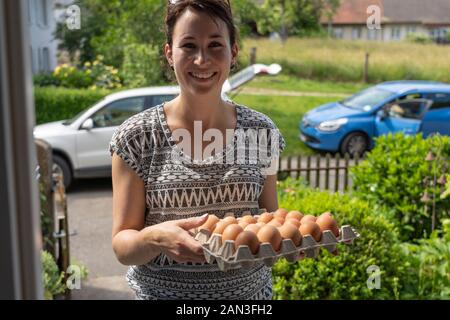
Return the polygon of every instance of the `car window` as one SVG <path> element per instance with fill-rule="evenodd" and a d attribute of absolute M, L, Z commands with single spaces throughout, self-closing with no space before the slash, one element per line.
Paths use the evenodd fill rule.
<path fill-rule="evenodd" d="M 430 99 L 433 100 L 433 103 L 431 107 L 429 108 L 432 110 L 444 108 L 450 108 L 450 94 L 448 93 L 436 93 L 430 95 Z"/>
<path fill-rule="evenodd" d="M 124 122 L 128 118 L 144 110 L 144 105 L 145 97 L 134 97 L 132 98 L 128 98 L 115 101 L 107 105 L 100 110 L 95 113 L 92 117 L 95 128 L 103 127 L 118 126 Z"/>
<path fill-rule="evenodd" d="M 149 96 L 148 103 L 146 106 L 146 109 L 151 108 L 160 104 L 164 102 L 170 101 L 176 97 L 176 95 L 152 95 L 154 96 Z"/>
<path fill-rule="evenodd" d="M 418 119 L 420 119 L 427 105 L 427 101 L 422 99 L 418 100 L 410 100 L 398 101 L 393 103 L 388 106 L 387 111 L 390 117 L 395 118 Z"/>
<path fill-rule="evenodd" d="M 354 95 L 344 100 L 340 103 L 350 108 L 361 109 L 365 111 L 370 111 L 374 107 L 382 103 L 390 97 L 394 96 L 396 93 L 376 87 L 372 87 Z"/>

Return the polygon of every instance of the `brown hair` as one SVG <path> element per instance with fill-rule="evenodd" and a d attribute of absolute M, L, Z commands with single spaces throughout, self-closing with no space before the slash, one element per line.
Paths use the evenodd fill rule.
<path fill-rule="evenodd" d="M 225 22 L 229 31 L 230 41 L 230 45 L 232 46 L 236 43 L 238 35 L 237 30 L 233 22 L 233 17 L 231 7 L 229 0 L 168 0 L 165 22 L 166 27 L 165 30 L 168 45 L 172 46 L 173 33 L 176 22 L 183 12 L 188 9 L 191 8 L 198 11 L 207 13 L 211 18 L 219 18 Z"/>

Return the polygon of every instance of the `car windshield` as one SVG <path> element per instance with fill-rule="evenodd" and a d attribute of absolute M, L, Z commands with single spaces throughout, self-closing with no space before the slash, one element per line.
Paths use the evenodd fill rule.
<path fill-rule="evenodd" d="M 376 87 L 370 88 L 354 95 L 340 102 L 343 105 L 350 108 L 360 109 L 366 111 L 370 111 L 373 107 L 378 105 L 382 103 L 387 99 L 396 95 L 396 93 L 386 90 L 381 89 Z"/>
<path fill-rule="evenodd" d="M 76 115 L 70 119 L 67 120 L 62 123 L 62 124 L 67 126 L 72 124 L 74 122 L 88 110 L 89 110 L 90 107 L 89 107 L 85 109 L 80 112 Z M 97 101 L 94 105 L 98 103 Z"/>

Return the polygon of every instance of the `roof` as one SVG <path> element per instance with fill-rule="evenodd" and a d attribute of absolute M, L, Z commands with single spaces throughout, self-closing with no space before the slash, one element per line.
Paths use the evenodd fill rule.
<path fill-rule="evenodd" d="M 400 93 L 417 90 L 441 91 L 450 92 L 450 84 L 442 83 L 443 82 L 425 81 L 404 80 L 400 81 L 390 81 L 381 83 L 376 86 L 390 91 Z"/>
<path fill-rule="evenodd" d="M 135 97 L 140 96 L 160 94 L 169 94 L 167 95 L 174 94 L 179 94 L 179 87 L 177 86 L 161 86 L 157 87 L 150 87 L 134 89 L 124 90 L 119 92 L 113 93 L 105 97 L 109 100 L 112 99 L 114 100 L 122 98 Z"/>
<path fill-rule="evenodd" d="M 380 6 L 382 18 L 382 23 L 413 23 L 450 25 L 450 0 L 358 0 L 341 0 L 341 5 L 337 11 L 333 18 L 333 24 L 366 24 L 367 18 L 370 14 L 367 13 L 367 8 L 371 5 L 375 5 Z M 327 22 L 326 16 L 322 20 L 323 24 Z"/>

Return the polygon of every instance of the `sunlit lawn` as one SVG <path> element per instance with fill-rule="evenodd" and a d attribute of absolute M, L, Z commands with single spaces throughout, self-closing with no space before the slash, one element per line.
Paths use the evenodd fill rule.
<path fill-rule="evenodd" d="M 262 96 L 244 95 L 242 94 L 235 97 L 234 101 L 238 103 L 243 104 L 255 110 L 262 112 L 271 118 L 279 128 L 286 141 L 286 148 L 282 155 L 303 154 L 312 154 L 315 153 L 299 140 L 299 133 L 298 124 L 304 113 L 317 106 L 332 101 L 340 100 L 340 98 L 334 97 L 295 97 L 273 96 Z"/>

